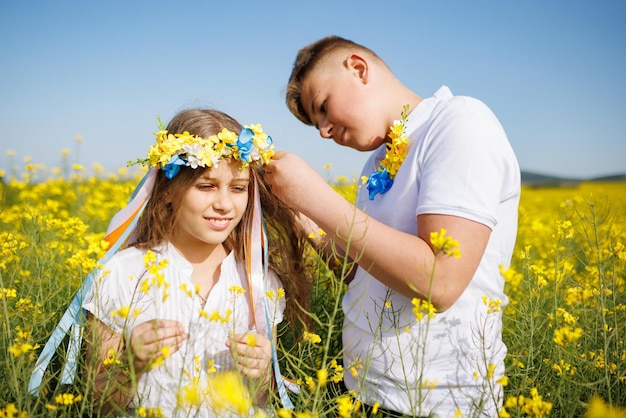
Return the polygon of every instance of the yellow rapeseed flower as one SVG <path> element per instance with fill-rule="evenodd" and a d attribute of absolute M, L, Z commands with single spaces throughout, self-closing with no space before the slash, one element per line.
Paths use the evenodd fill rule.
<path fill-rule="evenodd" d="M 333 359 L 330 364 L 330 368 L 333 372 L 330 378 L 334 383 L 338 383 L 342 381 L 344 373 L 343 366 L 338 364 L 336 360 Z"/>
<path fill-rule="evenodd" d="M 4 408 L 0 408 L 0 417 L 13 418 L 26 418 L 28 417 L 28 413 L 29 412 L 25 411 L 20 412 L 17 407 L 12 403 L 8 403 Z"/>
<path fill-rule="evenodd" d="M 306 331 L 304 331 L 303 336 L 303 341 L 313 343 L 311 344 L 316 344 L 321 342 L 321 340 L 320 336 L 314 333 L 310 333 Z"/>
<path fill-rule="evenodd" d="M 199 406 L 203 404 L 204 398 L 203 393 L 198 384 L 200 378 L 195 377 L 192 382 L 188 385 L 186 385 L 179 389 L 177 397 L 177 402 L 178 406 L 182 406 L 186 407 L 193 406 Z"/>
<path fill-rule="evenodd" d="M 55 399 L 56 403 L 60 405 L 71 405 L 75 403 L 79 402 L 83 399 L 81 395 L 76 395 L 69 393 L 64 393 L 56 396 Z"/>
<path fill-rule="evenodd" d="M 292 411 L 289 409 L 282 408 L 277 411 L 277 417 L 280 418 L 293 418 Z"/>
<path fill-rule="evenodd" d="M 216 310 L 212 312 L 209 318 L 210 321 L 215 322 L 228 323 L 230 319 L 232 313 L 232 309 L 227 309 L 224 314 L 225 315 L 221 315 L 219 311 Z"/>
<path fill-rule="evenodd" d="M 425 316 L 429 319 L 432 319 L 437 311 L 435 307 L 431 303 L 426 300 L 415 298 L 412 299 L 413 308 L 413 312 L 417 321 L 421 321 Z"/>
<path fill-rule="evenodd" d="M 158 407 L 154 407 L 148 408 L 142 406 L 136 409 L 137 413 L 138 416 L 142 418 L 165 418 L 165 416 L 162 411 L 162 409 Z"/>
<path fill-rule="evenodd" d="M 165 360 L 169 358 L 171 353 L 171 347 L 169 346 L 163 346 L 157 353 L 150 364 L 150 368 L 153 369 L 159 367 L 164 364 Z"/>
<path fill-rule="evenodd" d="M 564 326 L 554 331 L 554 336 L 553 340 L 556 344 L 560 346 L 564 346 L 576 341 L 582 337 L 583 333 L 583 329 L 579 327 L 575 329 L 569 326 Z"/>
<path fill-rule="evenodd" d="M 328 377 L 328 369 L 324 368 L 317 370 L 317 374 L 318 384 L 321 388 L 322 387 L 326 386 Z"/>
<path fill-rule="evenodd" d="M 17 293 L 16 289 L 10 288 L 1 288 L 0 291 L 0 300 L 2 300 L 4 298 L 15 298 L 17 297 Z"/>
<path fill-rule="evenodd" d="M 352 398 L 346 395 L 343 395 L 336 398 L 336 401 L 338 405 L 337 412 L 338 416 L 342 418 L 348 418 L 352 417 L 353 407 L 354 407 L 353 403 Z"/>
<path fill-rule="evenodd" d="M 248 333 L 246 336 L 246 344 L 249 346 L 256 346 L 257 344 L 257 335 L 252 333 Z"/>
<path fill-rule="evenodd" d="M 109 366 L 114 364 L 116 365 L 120 365 L 122 364 L 118 357 L 116 349 L 110 348 L 107 353 L 107 357 L 103 360 L 103 365 L 105 366 Z"/>
<path fill-rule="evenodd" d="M 626 408 L 617 408 L 606 404 L 600 396 L 594 395 L 590 401 L 588 409 L 586 413 L 585 418 L 626 418 Z"/>
<path fill-rule="evenodd" d="M 130 307 L 128 306 L 124 306 L 120 308 L 121 309 L 111 311 L 111 316 L 114 317 L 119 317 L 124 319 L 128 318 L 130 311 Z"/>
<path fill-rule="evenodd" d="M 233 412 L 242 415 L 249 412 L 252 407 L 252 399 L 245 382 L 241 376 L 235 372 L 225 372 L 223 373 L 211 374 L 208 383 L 208 388 L 207 392 L 213 404 L 219 410 Z"/>
<path fill-rule="evenodd" d="M 446 236 L 447 231 L 442 227 L 439 232 L 434 231 L 430 233 L 430 243 L 432 247 L 435 254 L 440 253 L 458 258 L 460 258 L 461 255 L 458 241 L 449 236 Z"/>
<path fill-rule="evenodd" d="M 245 289 L 244 289 L 240 286 L 234 285 L 229 288 L 229 292 L 233 294 L 235 296 L 245 293 Z"/>

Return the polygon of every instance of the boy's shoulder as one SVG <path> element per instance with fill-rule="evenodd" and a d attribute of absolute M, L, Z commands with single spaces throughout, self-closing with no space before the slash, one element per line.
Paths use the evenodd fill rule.
<path fill-rule="evenodd" d="M 433 117 L 437 116 L 440 117 L 449 116 L 457 114 L 481 112 L 485 112 L 492 113 L 491 109 L 481 100 L 472 96 L 454 95 L 447 86 L 442 86 L 432 97 L 436 103 L 433 110 Z"/>

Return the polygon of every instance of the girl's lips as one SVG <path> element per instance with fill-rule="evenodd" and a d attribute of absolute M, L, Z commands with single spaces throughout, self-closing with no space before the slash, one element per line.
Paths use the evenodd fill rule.
<path fill-rule="evenodd" d="M 205 216 L 205 219 L 208 223 L 211 228 L 215 230 L 222 230 L 227 229 L 230 224 L 232 220 L 231 218 L 206 218 Z"/>

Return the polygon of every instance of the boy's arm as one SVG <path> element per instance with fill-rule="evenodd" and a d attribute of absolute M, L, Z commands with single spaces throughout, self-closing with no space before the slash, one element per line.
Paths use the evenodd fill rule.
<path fill-rule="evenodd" d="M 309 217 L 327 233 L 328 237 L 382 283 L 407 297 L 430 298 L 431 303 L 440 311 L 447 309 L 457 300 L 467 286 L 474 274 L 486 247 L 491 231 L 487 226 L 460 217 L 441 215 L 421 215 L 417 217 L 419 235 L 415 236 L 392 228 L 368 216 L 336 193 L 320 175 L 295 154 L 277 152 L 268 169 L 266 178 L 272 185 L 272 190 L 288 204 Z M 430 245 L 430 232 L 439 232 L 441 228 L 447 229 L 447 235 L 458 241 L 461 257 L 457 258 L 439 252 L 435 254 Z"/>

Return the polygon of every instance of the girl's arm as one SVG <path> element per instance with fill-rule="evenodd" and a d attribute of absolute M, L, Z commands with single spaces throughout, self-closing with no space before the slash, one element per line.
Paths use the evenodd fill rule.
<path fill-rule="evenodd" d="M 125 409 L 131 401 L 133 394 L 133 382 L 128 365 L 128 359 L 124 352 L 124 345 L 122 336 L 112 330 L 89 312 L 86 323 L 86 330 L 85 341 L 87 345 L 86 353 L 88 382 L 93 382 L 93 389 L 92 393 L 95 403 L 105 415 Z"/>
<path fill-rule="evenodd" d="M 128 406 L 136 391 L 136 385 L 139 379 L 149 368 L 150 363 L 163 347 L 168 346 L 172 348 L 170 354 L 178 350 L 187 336 L 180 322 L 169 320 L 152 320 L 141 324 L 132 329 L 130 340 L 127 347 L 121 334 L 117 333 L 89 313 L 86 321 L 87 369 L 93 378 L 93 395 L 97 404 L 102 408 L 102 412 L 108 413 L 123 410 Z"/>

